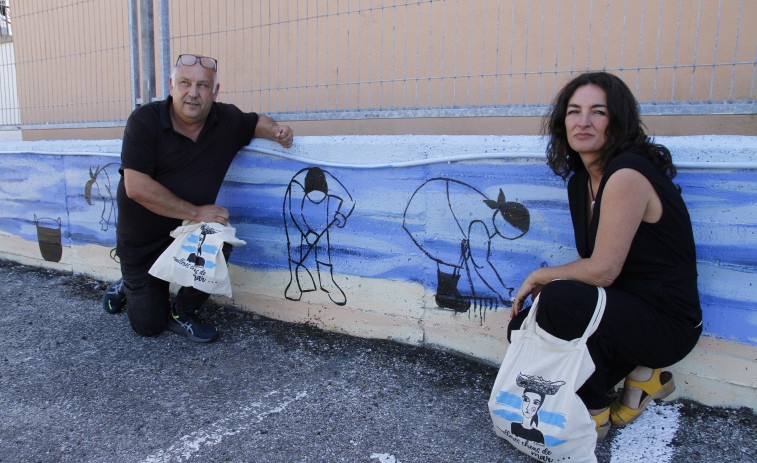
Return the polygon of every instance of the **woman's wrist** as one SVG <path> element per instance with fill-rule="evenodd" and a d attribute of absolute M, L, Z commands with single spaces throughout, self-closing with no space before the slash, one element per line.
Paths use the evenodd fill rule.
<path fill-rule="evenodd" d="M 548 267 L 540 267 L 532 272 L 529 276 L 532 280 L 533 286 L 542 286 L 550 282 L 553 278 L 549 278 L 550 268 Z"/>

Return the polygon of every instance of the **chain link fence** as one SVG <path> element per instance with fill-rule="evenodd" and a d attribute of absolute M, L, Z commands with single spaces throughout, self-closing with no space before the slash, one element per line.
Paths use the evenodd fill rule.
<path fill-rule="evenodd" d="M 220 100 L 286 120 L 311 120 L 418 117 L 538 116 L 543 115 L 557 90 L 575 74 L 587 70 L 606 70 L 617 74 L 636 92 L 644 114 L 756 114 L 757 32 L 750 18 L 757 18 L 757 2 L 750 0 L 278 0 L 155 0 L 160 17 L 145 24 L 146 0 L 135 10 L 136 0 L 23 0 L 3 0 L 0 28 L 13 36 L 0 50 L 0 72 L 4 80 L 0 98 L 0 127 L 93 127 L 122 125 L 135 104 L 152 99 L 151 91 L 164 98 L 168 70 L 179 53 L 205 54 L 219 59 Z M 159 92 L 145 87 L 139 64 L 155 69 Z M 145 36 L 154 34 L 162 38 L 146 53 Z M 12 74 L 17 89 L 6 84 Z"/>

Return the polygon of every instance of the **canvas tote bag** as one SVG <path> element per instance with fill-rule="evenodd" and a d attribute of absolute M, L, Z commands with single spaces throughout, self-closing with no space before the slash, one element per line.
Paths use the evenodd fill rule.
<path fill-rule="evenodd" d="M 170 235 L 175 239 L 150 268 L 149 273 L 158 278 L 184 286 L 191 286 L 210 294 L 218 294 L 232 297 L 232 292 L 228 269 L 222 250 L 224 243 L 228 243 L 235 246 L 247 244 L 243 241 L 236 238 L 235 229 L 230 226 L 217 223 L 194 222 L 184 221 L 182 225 L 173 230 Z"/>
<path fill-rule="evenodd" d="M 598 300 L 592 319 L 582 337 L 568 341 L 553 336 L 537 326 L 538 295 L 520 330 L 512 330 L 510 345 L 497 375 L 488 404 L 496 434 L 511 443 L 514 447 L 538 461 L 551 462 L 596 462 L 595 453 L 596 437 L 595 424 L 576 392 L 594 371 L 595 367 L 586 346 L 586 341 L 599 325 L 605 308 L 606 294 L 604 288 L 598 288 Z"/>

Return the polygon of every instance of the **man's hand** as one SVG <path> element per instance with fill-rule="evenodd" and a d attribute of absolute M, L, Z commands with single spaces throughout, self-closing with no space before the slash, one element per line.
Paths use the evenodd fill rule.
<path fill-rule="evenodd" d="M 287 148 L 291 147 L 293 140 L 293 131 L 288 125 L 280 125 L 268 116 L 261 114 L 259 116 L 257 125 L 255 129 L 255 137 L 264 138 L 279 143 L 282 147 Z"/>
<path fill-rule="evenodd" d="M 224 207 L 216 204 L 206 205 L 197 207 L 197 213 L 195 222 L 212 222 L 219 223 L 225 226 L 228 224 L 229 214 L 228 210 Z"/>
<path fill-rule="evenodd" d="M 275 141 L 282 145 L 282 147 L 287 148 L 291 147 L 293 140 L 293 131 L 289 126 L 285 125 L 279 125 L 277 124 L 275 129 L 274 140 Z"/>

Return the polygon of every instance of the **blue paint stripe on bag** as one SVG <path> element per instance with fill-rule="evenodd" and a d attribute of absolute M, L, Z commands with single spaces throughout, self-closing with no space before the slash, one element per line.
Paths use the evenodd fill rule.
<path fill-rule="evenodd" d="M 547 424 L 561 428 L 565 429 L 566 422 L 566 418 L 564 414 L 560 413 L 545 411 L 539 411 L 538 415 L 541 423 Z"/>
<path fill-rule="evenodd" d="M 566 442 L 566 440 L 563 440 L 552 436 L 546 435 L 544 437 L 546 446 L 551 447 L 557 446 Z"/>
<path fill-rule="evenodd" d="M 521 422 L 521 415 L 515 412 L 508 411 L 508 410 L 499 409 L 497 410 L 492 410 L 492 413 L 503 418 L 508 421 Z"/>
<path fill-rule="evenodd" d="M 505 391 L 500 391 L 496 399 L 497 404 L 505 405 L 520 410 L 521 408 L 521 404 L 522 400 L 519 396 L 509 393 Z"/>

